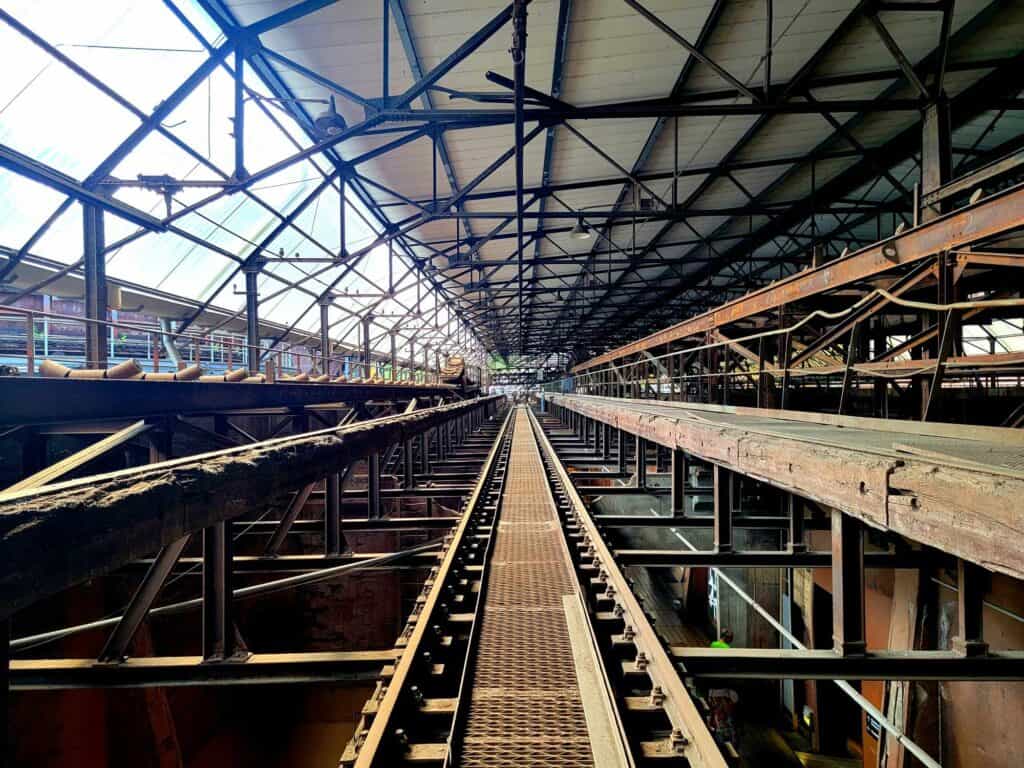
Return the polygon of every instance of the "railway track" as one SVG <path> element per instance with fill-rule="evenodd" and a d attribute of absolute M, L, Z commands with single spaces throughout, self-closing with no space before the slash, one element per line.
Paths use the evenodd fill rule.
<path fill-rule="evenodd" d="M 398 661 L 385 669 L 340 763 L 345 766 L 461 766 L 465 768 L 552 766 L 607 768 L 646 766 L 724 768 L 726 763 L 687 687 L 601 537 L 534 414 L 517 407 L 503 415 L 483 471 L 421 594 L 397 645 Z"/>

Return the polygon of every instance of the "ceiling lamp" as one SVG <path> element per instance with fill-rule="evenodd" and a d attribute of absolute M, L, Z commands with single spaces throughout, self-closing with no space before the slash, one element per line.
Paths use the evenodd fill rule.
<path fill-rule="evenodd" d="M 570 238 L 577 240 L 587 240 L 591 238 L 591 232 L 589 228 L 583 220 L 582 216 L 580 216 L 570 234 Z"/>
<path fill-rule="evenodd" d="M 341 133 L 347 128 L 347 124 L 343 117 L 336 110 L 334 95 L 330 95 L 326 108 L 314 118 L 314 125 L 319 132 L 327 136 L 333 136 Z"/>

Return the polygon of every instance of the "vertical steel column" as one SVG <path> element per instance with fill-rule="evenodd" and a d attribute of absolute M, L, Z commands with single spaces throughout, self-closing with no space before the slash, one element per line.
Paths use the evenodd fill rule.
<path fill-rule="evenodd" d="M 602 459 L 607 460 L 610 458 L 611 430 L 611 426 L 605 422 L 602 426 L 601 455 Z"/>
<path fill-rule="evenodd" d="M 804 540 L 804 506 L 794 493 L 784 492 L 784 501 L 789 521 L 789 551 L 794 552 L 806 551 L 807 546 Z"/>
<path fill-rule="evenodd" d="M 418 446 L 420 453 L 421 473 L 425 475 L 430 474 L 430 462 L 427 447 L 426 437 L 425 433 L 421 433 L 417 437 Z"/>
<path fill-rule="evenodd" d="M 939 188 L 950 180 L 952 157 L 951 122 L 948 102 L 942 93 L 939 98 L 924 109 L 922 116 L 922 139 L 920 177 L 920 192 L 922 197 Z M 921 345 L 921 356 L 926 359 L 937 357 L 948 333 L 952 328 L 946 329 L 945 318 L 935 313 L 921 313 L 921 327 L 922 332 L 935 323 L 940 328 L 940 337 Z M 941 385 L 941 380 L 934 382 L 921 378 L 916 381 L 920 402 L 921 418 L 927 421 L 935 384 Z M 920 223 L 926 223 L 942 215 L 944 208 L 940 202 L 920 210 Z M 942 262 L 940 254 L 940 294 L 942 289 Z M 940 362 L 935 372 L 943 370 Z"/>
<path fill-rule="evenodd" d="M 339 555 L 342 551 L 343 539 L 341 518 L 342 514 L 342 498 L 345 481 L 352 469 L 351 461 L 341 472 L 328 474 L 325 480 L 325 526 L 324 531 L 325 555 Z"/>
<path fill-rule="evenodd" d="M 341 502 L 342 488 L 342 477 L 340 473 L 332 473 L 327 476 L 325 480 L 325 555 L 336 555 L 341 553 L 342 534 L 341 529 L 341 520 L 342 506 Z"/>
<path fill-rule="evenodd" d="M 244 164 L 244 144 L 245 128 L 244 124 L 245 106 L 244 73 L 246 52 L 245 51 L 245 42 L 239 38 L 236 42 L 235 57 L 234 88 L 234 110 L 233 131 L 235 155 L 235 180 L 240 182 L 245 180 L 248 176 Z"/>
<path fill-rule="evenodd" d="M 621 475 L 626 473 L 627 460 L 626 453 L 626 443 L 625 434 L 622 429 L 617 429 L 617 455 L 618 471 Z"/>
<path fill-rule="evenodd" d="M 203 631 L 202 654 L 205 661 L 222 661 L 235 655 L 237 650 L 234 628 L 232 598 L 233 586 L 232 579 L 233 545 L 230 521 L 222 521 L 203 530 L 203 580 L 202 627 Z"/>
<path fill-rule="evenodd" d="M 362 347 L 363 377 L 365 381 L 372 377 L 371 368 L 371 328 L 373 319 L 372 315 L 368 315 L 362 319 L 363 331 Z"/>
<path fill-rule="evenodd" d="M 713 471 L 714 517 L 714 546 L 716 552 L 731 552 L 733 548 L 732 501 L 732 472 L 728 469 L 716 464 Z"/>
<path fill-rule="evenodd" d="M 408 439 L 403 442 L 402 450 L 403 454 L 403 487 L 408 490 L 415 487 L 415 473 L 413 461 L 413 443 L 411 439 Z"/>
<path fill-rule="evenodd" d="M 83 218 L 84 271 L 85 293 L 86 341 L 86 366 L 92 368 L 106 368 L 108 359 L 107 340 L 109 332 L 106 325 L 94 321 L 107 321 L 107 290 L 104 249 L 105 245 L 103 210 L 97 206 L 82 204 Z"/>
<path fill-rule="evenodd" d="M 330 367 L 331 343 L 329 332 L 329 309 L 335 297 L 332 294 L 328 293 L 319 298 L 320 314 L 320 336 L 322 365 L 322 369 L 321 373 L 331 375 Z"/>
<path fill-rule="evenodd" d="M 339 252 L 337 257 L 339 261 L 343 260 L 347 254 L 346 242 L 347 234 L 346 216 L 347 216 L 345 191 L 346 177 L 342 171 L 339 175 Z"/>
<path fill-rule="evenodd" d="M 864 546 L 862 524 L 858 519 L 835 510 L 832 513 L 832 575 L 833 597 L 833 638 L 835 651 L 843 655 L 861 655 L 866 651 L 865 613 Z"/>
<path fill-rule="evenodd" d="M 647 441 L 639 436 L 635 436 L 635 487 L 643 489 L 647 484 Z"/>
<path fill-rule="evenodd" d="M 685 515 L 685 489 L 687 470 L 687 463 L 685 454 L 679 447 L 671 450 L 671 509 L 673 517 L 680 517 Z"/>
<path fill-rule="evenodd" d="M 949 102 L 943 97 L 924 108 L 922 118 L 921 191 L 922 198 L 949 181 L 951 174 L 952 148 Z M 924 223 L 936 218 L 942 214 L 943 210 L 940 202 L 921 210 L 920 221 Z"/>
<path fill-rule="evenodd" d="M 389 54 L 390 32 L 390 4 L 391 0 L 382 0 L 382 104 L 386 107 L 390 98 L 389 91 Z"/>
<path fill-rule="evenodd" d="M 512 21 L 513 28 L 511 53 L 513 62 L 514 100 L 514 133 L 515 155 L 517 266 L 518 298 L 518 331 L 521 353 L 525 353 L 526 345 L 526 334 L 524 326 L 524 317 L 525 303 L 523 292 L 524 282 L 524 218 L 524 116 L 525 62 L 527 39 L 527 0 L 513 0 Z"/>
<path fill-rule="evenodd" d="M 983 638 L 983 600 L 988 580 L 985 571 L 976 564 L 958 559 L 958 631 L 953 644 L 954 648 L 963 655 L 968 656 L 986 655 L 989 647 Z"/>
<path fill-rule="evenodd" d="M 429 376 L 429 351 L 431 346 L 429 343 L 424 345 L 423 350 L 422 369 L 423 367 L 423 381 L 424 385 L 430 383 Z"/>
<path fill-rule="evenodd" d="M 247 347 L 246 362 L 250 375 L 256 375 L 260 369 L 260 339 L 258 309 L 258 280 L 261 271 L 268 261 L 258 253 L 254 253 L 245 262 L 243 269 L 245 275 L 246 295 Z"/>
<path fill-rule="evenodd" d="M 779 408 L 784 409 L 788 407 L 790 399 L 789 396 L 791 383 L 790 366 L 790 362 L 792 358 L 792 338 L 791 333 L 787 331 L 784 335 L 780 353 L 780 364 L 783 370 L 782 375 L 781 390 L 779 398 Z M 782 325 L 785 325 L 785 315 L 782 313 Z"/>
<path fill-rule="evenodd" d="M 415 343 L 414 339 L 410 338 L 409 343 L 409 378 L 414 384 L 416 380 L 415 349 Z"/>
<path fill-rule="evenodd" d="M 375 451 L 367 456 L 367 480 L 368 502 L 368 517 L 371 519 L 381 518 L 380 488 L 380 453 Z"/>
<path fill-rule="evenodd" d="M 396 332 L 392 329 L 389 333 L 390 341 L 390 359 L 391 371 L 390 380 L 395 383 L 398 379 L 398 362 L 397 351 Z"/>

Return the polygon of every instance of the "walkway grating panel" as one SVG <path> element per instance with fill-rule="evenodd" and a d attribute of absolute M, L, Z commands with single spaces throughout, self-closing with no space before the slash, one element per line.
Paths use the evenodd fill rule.
<path fill-rule="evenodd" d="M 594 763 L 562 597 L 575 594 L 575 582 L 555 507 L 527 414 L 521 409 L 516 414 L 503 502 L 489 566 L 487 589 L 482 608 L 482 622 L 476 652 L 472 690 L 465 725 L 461 762 L 463 768 L 529 768 L 533 766 L 594 767 Z"/>

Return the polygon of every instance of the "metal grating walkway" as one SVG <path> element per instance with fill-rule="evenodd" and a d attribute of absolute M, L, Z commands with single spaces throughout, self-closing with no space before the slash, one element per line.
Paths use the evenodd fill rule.
<path fill-rule="evenodd" d="M 515 415 L 510 458 L 502 506 L 490 561 L 474 670 L 474 679 L 465 725 L 461 765 L 468 768 L 487 766 L 491 768 L 540 766 L 593 767 L 594 762 L 563 598 L 576 595 L 576 584 L 555 507 L 527 414 L 521 409 Z"/>

